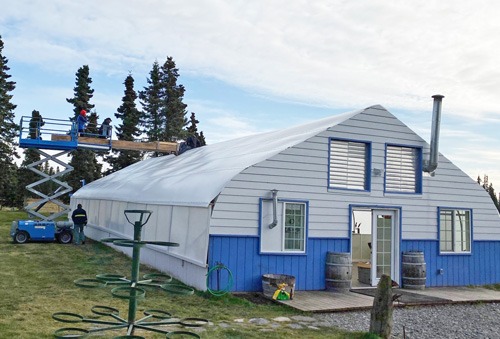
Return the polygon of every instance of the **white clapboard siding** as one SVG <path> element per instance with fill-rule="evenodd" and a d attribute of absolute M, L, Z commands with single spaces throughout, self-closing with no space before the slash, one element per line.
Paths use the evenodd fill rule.
<path fill-rule="evenodd" d="M 400 207 L 402 211 L 402 239 L 437 239 L 437 207 L 473 208 L 474 240 L 500 240 L 500 219 L 487 193 L 474 181 L 442 155 L 434 177 L 424 174 L 422 195 L 385 193 L 383 177 L 371 177 L 371 192 L 346 191 L 327 188 L 329 137 L 371 142 L 372 151 L 371 167 L 384 170 L 386 143 L 422 147 L 425 160 L 429 151 L 429 145 L 420 137 L 386 110 L 375 106 L 293 147 L 286 149 L 269 159 L 249 167 L 233 178 L 226 186 L 217 199 L 211 219 L 211 234 L 229 234 L 255 236 L 259 234 L 258 224 L 259 198 L 270 198 L 270 189 L 278 189 L 278 199 L 304 200 L 309 202 L 308 237 L 349 237 L 349 205 L 366 205 Z"/>

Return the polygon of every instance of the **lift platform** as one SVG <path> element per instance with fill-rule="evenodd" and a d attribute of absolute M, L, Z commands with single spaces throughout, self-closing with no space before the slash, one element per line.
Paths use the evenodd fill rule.
<path fill-rule="evenodd" d="M 48 118 L 38 119 L 23 115 L 20 122 L 19 147 L 33 149 L 41 155 L 41 160 L 29 165 L 28 168 L 43 178 L 26 186 L 28 190 L 42 198 L 34 203 L 25 206 L 25 210 L 30 214 L 46 221 L 53 220 L 58 217 L 67 214 L 71 209 L 57 198 L 73 190 L 66 182 L 56 179 L 73 170 L 74 168 L 60 158 L 77 149 L 85 149 L 104 152 L 112 150 L 154 151 L 158 152 L 178 154 L 178 144 L 174 142 L 149 142 L 114 140 L 109 136 L 87 133 L 79 135 L 76 122 L 69 120 L 52 119 Z M 52 175 L 39 171 L 37 167 L 49 161 L 54 161 L 65 169 Z M 62 211 L 49 216 L 45 216 L 38 212 L 39 208 L 48 202 L 52 202 L 62 207 Z M 51 196 L 38 191 L 35 187 L 49 181 L 55 183 L 59 187 Z M 50 154 L 41 150 L 50 150 L 61 151 L 54 154 Z"/>

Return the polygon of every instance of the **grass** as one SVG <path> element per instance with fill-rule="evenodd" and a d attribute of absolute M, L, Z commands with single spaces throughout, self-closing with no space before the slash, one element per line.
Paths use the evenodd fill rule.
<path fill-rule="evenodd" d="M 91 324 L 80 323 L 72 324 L 58 322 L 52 319 L 52 314 L 56 312 L 68 312 L 80 314 L 86 318 L 95 317 L 90 310 L 94 305 L 104 305 L 119 309 L 122 317 L 127 318 L 129 301 L 112 297 L 109 287 L 92 289 L 76 287 L 73 280 L 84 278 L 94 278 L 96 274 L 106 273 L 119 274 L 130 277 L 131 259 L 100 243 L 89 240 L 84 246 L 64 245 L 56 243 L 36 243 L 14 244 L 9 234 L 11 222 L 17 219 L 27 219 L 26 213 L 13 211 L 0 211 L 0 251 L 1 255 L 0 276 L 0 338 L 53 338 L 56 330 L 63 327 L 77 327 L 89 329 Z M 177 318 L 189 317 L 206 318 L 212 323 L 198 334 L 203 338 L 257 338 L 262 339 L 291 337 L 314 338 L 371 338 L 368 333 L 349 333 L 332 328 L 310 329 L 292 329 L 285 325 L 274 328 L 270 326 L 249 324 L 247 320 L 251 318 L 263 318 L 270 319 L 281 316 L 306 315 L 279 304 L 255 304 L 247 300 L 229 294 L 222 297 L 216 297 L 204 292 L 197 292 L 192 296 L 175 296 L 158 289 L 148 288 L 145 300 L 139 302 L 137 307 L 138 319 L 146 309 L 158 309 L 167 311 Z M 99 332 L 90 337 L 110 338 L 126 334 L 124 329 L 120 332 Z M 135 335 L 142 335 L 147 338 L 165 338 L 165 335 L 136 331 Z M 140 274 L 152 273 L 157 271 L 141 265 Z M 238 324 L 233 321 L 239 318 L 246 319 L 244 323 Z M 227 328 L 218 325 L 222 323 L 229 324 Z"/>

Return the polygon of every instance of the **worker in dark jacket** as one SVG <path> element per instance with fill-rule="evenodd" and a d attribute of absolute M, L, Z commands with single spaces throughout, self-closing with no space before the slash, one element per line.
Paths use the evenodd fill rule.
<path fill-rule="evenodd" d="M 83 209 L 81 204 L 78 204 L 76 209 L 73 211 L 72 216 L 72 220 L 74 224 L 74 240 L 75 244 L 80 245 L 81 243 L 85 243 L 84 227 L 87 223 L 87 214 L 85 210 Z"/>

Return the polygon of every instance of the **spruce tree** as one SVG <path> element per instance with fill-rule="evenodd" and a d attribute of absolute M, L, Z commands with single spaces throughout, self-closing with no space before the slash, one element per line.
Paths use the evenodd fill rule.
<path fill-rule="evenodd" d="M 33 148 L 28 148 L 24 150 L 24 159 L 19 170 L 19 178 L 20 192 L 22 192 L 23 198 L 32 197 L 36 197 L 36 195 L 26 190 L 26 186 L 35 182 L 42 178 L 37 174 L 28 168 L 27 166 L 41 160 L 40 154 Z M 36 130 L 43 120 L 41 116 L 39 111 L 33 109 L 32 116 L 30 120 L 30 138 L 34 139 L 38 137 L 36 131 Z M 42 171 L 42 166 L 38 164 L 35 168 L 38 170 Z M 36 186 L 35 189 L 40 190 Z"/>
<path fill-rule="evenodd" d="M 65 178 L 66 182 L 75 190 L 81 187 L 83 181 L 89 183 L 101 177 L 102 165 L 98 163 L 95 152 L 88 150 L 78 149 L 71 152 L 72 160 L 68 163 L 74 168 Z M 73 118 L 75 121 L 83 108 L 88 112 L 96 105 L 91 104 L 90 100 L 93 96 L 94 90 L 90 87 L 92 80 L 89 75 L 89 69 L 88 65 L 84 65 L 76 72 L 76 85 L 74 88 L 74 97 L 66 99 L 68 103 L 71 103 L 74 107 L 74 114 Z"/>
<path fill-rule="evenodd" d="M 190 126 L 186 129 L 187 133 L 187 137 L 195 137 L 197 141 L 198 145 L 197 147 L 206 145 L 206 143 L 202 130 L 199 134 L 198 132 L 197 125 L 199 122 L 199 120 L 197 120 L 194 112 L 192 112 L 190 118 Z"/>
<path fill-rule="evenodd" d="M 158 141 L 162 140 L 162 130 L 166 123 L 165 117 L 161 115 L 161 107 L 162 101 L 161 94 L 162 92 L 160 78 L 161 78 L 159 62 L 155 61 L 147 79 L 147 85 L 143 91 L 139 91 L 139 98 L 142 109 L 141 123 L 143 127 L 143 131 L 148 137 L 148 141 Z"/>
<path fill-rule="evenodd" d="M 19 157 L 15 150 L 16 143 L 15 140 L 17 135 L 18 127 L 14 121 L 14 111 L 16 107 L 11 101 L 13 96 L 11 93 L 15 88 L 15 82 L 10 80 L 11 75 L 7 72 L 11 69 L 7 66 L 8 60 L 3 54 L 4 44 L 0 35 L 0 174 L 0 205 L 4 204 L 10 206 L 16 206 L 18 203 L 17 186 L 18 188 L 17 166 L 13 159 Z"/>
<path fill-rule="evenodd" d="M 187 105 L 183 103 L 183 98 L 185 90 L 184 85 L 178 85 L 177 82 L 179 75 L 178 70 L 172 57 L 167 57 L 167 61 L 163 65 L 160 70 L 162 91 L 161 94 L 162 103 L 161 108 L 161 114 L 166 120 L 166 124 L 163 131 L 162 141 L 175 141 L 178 139 L 184 139 L 186 135 L 184 128 L 187 125 L 186 110 Z"/>
<path fill-rule="evenodd" d="M 137 109 L 136 104 L 137 95 L 134 88 L 134 78 L 129 74 L 124 82 L 125 88 L 121 106 L 117 110 L 115 117 L 123 122 L 116 129 L 116 133 L 118 140 L 133 141 L 142 134 L 139 125 L 141 118 L 141 112 Z M 119 153 L 118 156 L 110 156 L 106 158 L 106 162 L 110 163 L 111 167 L 106 173 L 111 173 L 117 171 L 141 160 L 142 156 L 140 151 L 123 150 L 125 151 L 113 151 L 113 155 Z"/>

